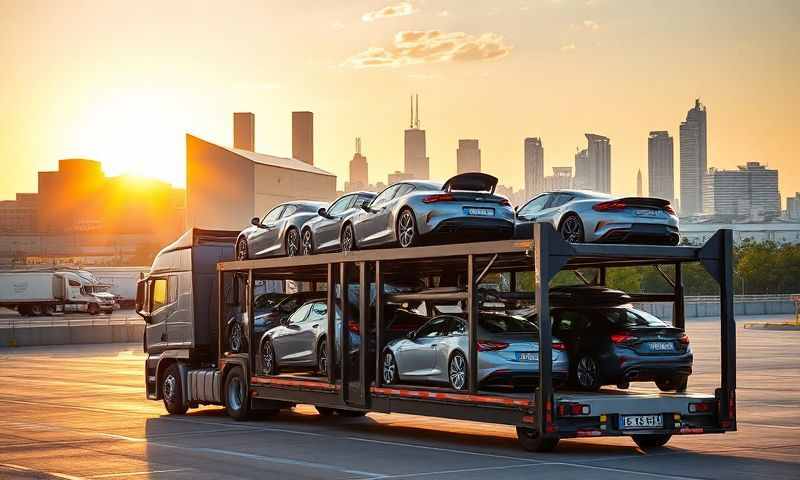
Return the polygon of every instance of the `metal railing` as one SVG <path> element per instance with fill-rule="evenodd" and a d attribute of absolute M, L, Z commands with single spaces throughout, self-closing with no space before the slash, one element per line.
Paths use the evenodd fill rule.
<path fill-rule="evenodd" d="M 18 317 L 0 318 L 0 328 L 53 327 L 92 326 L 127 325 L 138 325 L 144 323 L 143 319 L 135 314 L 122 316 L 106 316 L 70 318 L 70 315 L 56 315 L 48 317 Z"/>

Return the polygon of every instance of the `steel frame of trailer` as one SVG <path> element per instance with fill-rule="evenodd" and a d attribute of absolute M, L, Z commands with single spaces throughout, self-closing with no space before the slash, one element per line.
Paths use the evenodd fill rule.
<path fill-rule="evenodd" d="M 669 433 L 719 433 L 736 430 L 735 409 L 736 372 L 733 285 L 732 231 L 720 230 L 701 247 L 600 244 L 568 244 L 547 224 L 535 224 L 533 240 L 514 240 L 359 251 L 296 257 L 223 262 L 217 265 L 219 292 L 219 368 L 223 373 L 231 365 L 241 366 L 250 382 L 249 389 L 254 406 L 277 407 L 302 403 L 342 409 L 403 413 L 508 424 L 531 428 L 544 438 L 561 438 L 583 436 L 580 429 L 568 427 L 555 413 L 556 401 L 552 384 L 552 322 L 539 322 L 539 386 L 527 397 L 487 394 L 477 391 L 477 361 L 476 284 L 490 271 L 511 272 L 513 285 L 516 272 L 534 270 L 535 305 L 540 318 L 549 318 L 549 282 L 561 269 L 598 268 L 597 284 L 605 285 L 606 268 L 651 265 L 675 265 L 674 279 L 661 272 L 673 289 L 671 294 L 631 294 L 635 301 L 673 301 L 673 324 L 682 330 L 685 326 L 682 264 L 700 262 L 720 285 L 721 313 L 720 317 L 721 371 L 720 385 L 713 394 L 716 404 L 715 424 L 700 428 L 677 428 Z M 246 332 L 250 353 L 229 354 L 223 350 L 225 274 L 247 275 L 247 312 L 253 312 L 253 296 L 250 290 L 256 277 L 327 283 L 328 312 L 335 312 L 336 295 L 334 285 L 348 285 L 353 266 L 358 266 L 360 332 L 368 332 L 367 316 L 369 284 L 375 283 L 375 364 L 368 366 L 366 333 L 362 337 L 358 358 L 359 380 L 353 385 L 348 361 L 342 361 L 338 368 L 328 368 L 328 381 L 281 375 L 269 377 L 255 375 L 258 349 L 254 341 L 252 321 Z M 466 261 L 467 315 L 469 346 L 469 392 L 465 394 L 436 388 L 382 385 L 380 354 L 385 332 L 383 326 L 384 278 L 410 262 L 421 276 L 431 275 Z M 347 289 L 340 287 L 342 294 L 338 300 L 344 325 L 349 313 Z M 327 351 L 334 352 L 335 322 L 328 322 Z M 338 352 L 349 352 L 347 335 L 342 333 Z M 375 368 L 374 380 L 365 376 L 368 369 Z M 607 433 L 593 430 L 582 432 L 592 436 Z M 489 259 L 480 269 L 479 260 Z M 595 393 L 583 393 L 590 400 Z M 607 434 L 629 435 L 616 431 Z"/>

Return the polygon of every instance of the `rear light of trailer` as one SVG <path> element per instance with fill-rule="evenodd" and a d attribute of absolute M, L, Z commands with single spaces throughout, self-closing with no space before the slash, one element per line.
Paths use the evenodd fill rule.
<path fill-rule="evenodd" d="M 668 204 L 664 207 L 664 211 L 671 215 L 676 215 L 676 213 L 674 209 L 671 205 L 672 204 Z"/>
<path fill-rule="evenodd" d="M 348 330 L 352 333 L 356 334 L 360 334 L 360 327 L 359 323 L 355 322 L 348 322 L 347 325 Z"/>
<path fill-rule="evenodd" d="M 622 344 L 629 343 L 636 340 L 638 338 L 629 332 L 617 332 L 612 334 L 611 334 L 610 338 L 613 344 Z"/>
<path fill-rule="evenodd" d="M 558 403 L 558 416 L 562 417 L 571 416 L 575 416 L 588 415 L 591 413 L 591 409 L 589 405 L 573 403 Z"/>
<path fill-rule="evenodd" d="M 502 350 L 508 347 L 509 345 L 508 343 L 504 342 L 488 340 L 478 340 L 477 345 L 478 351 L 493 351 Z"/>
<path fill-rule="evenodd" d="M 562 351 L 566 351 L 566 345 L 562 342 L 553 342 L 552 345 L 552 349 Z"/>
<path fill-rule="evenodd" d="M 713 412 L 714 405 L 711 403 L 690 403 L 688 406 L 688 411 L 691 413 L 709 413 Z"/>
<path fill-rule="evenodd" d="M 683 333 L 678 337 L 678 342 L 681 344 L 685 345 L 689 345 L 690 341 L 690 340 L 687 334 Z"/>
<path fill-rule="evenodd" d="M 593 205 L 592 209 L 596 211 L 604 212 L 605 211 L 609 211 L 620 210 L 624 209 L 628 206 L 625 202 L 616 200 L 609 201 L 603 202 Z"/>
<path fill-rule="evenodd" d="M 424 197 L 422 201 L 427 204 L 440 202 L 451 201 L 455 200 L 455 198 L 452 194 L 448 193 L 444 193 L 442 194 L 436 194 Z"/>

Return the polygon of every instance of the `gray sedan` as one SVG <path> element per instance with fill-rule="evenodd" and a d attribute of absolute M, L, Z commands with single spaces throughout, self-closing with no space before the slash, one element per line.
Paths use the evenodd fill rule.
<path fill-rule="evenodd" d="M 268 211 L 263 218 L 255 217 L 251 220 L 251 225 L 245 229 L 239 234 L 235 245 L 236 259 L 241 260 L 277 256 L 295 256 L 301 252 L 301 246 L 300 229 L 305 222 L 317 215 L 318 210 L 326 205 L 320 202 L 304 201 L 296 201 L 280 204 Z"/>
<path fill-rule="evenodd" d="M 389 385 L 405 382 L 414 383 L 445 383 L 455 390 L 467 390 L 469 376 L 467 324 L 463 318 L 453 315 L 442 315 L 433 318 L 424 325 L 404 338 L 397 339 L 389 343 L 382 354 L 383 382 Z M 539 368 L 539 357 L 538 330 L 535 324 L 523 317 L 491 312 L 480 312 L 478 326 L 478 382 L 481 387 L 502 386 L 534 386 L 538 380 Z M 554 338 L 553 343 L 552 368 L 554 381 L 565 381 L 569 370 L 568 357 L 561 342 Z"/>
<path fill-rule="evenodd" d="M 341 235 L 341 247 L 343 251 L 394 244 L 404 248 L 416 246 L 426 239 L 444 238 L 465 241 L 476 239 L 498 239 L 509 238 L 513 235 L 514 213 L 507 198 L 494 193 L 498 178 L 480 173 L 465 173 L 453 177 L 443 184 L 429 181 L 408 181 L 395 184 L 382 191 L 367 205 L 343 221 Z"/>
<path fill-rule="evenodd" d="M 355 192 L 341 196 L 326 208 L 320 208 L 317 216 L 313 217 L 304 224 L 301 231 L 302 245 L 302 255 L 308 255 L 319 253 L 340 251 L 340 243 L 341 229 L 343 221 L 369 203 L 376 195 L 372 192 Z"/>
<path fill-rule="evenodd" d="M 551 223 L 564 239 L 572 243 L 594 242 L 613 243 L 639 243 L 677 245 L 679 240 L 679 221 L 669 201 L 657 198 L 641 197 L 627 197 L 621 198 L 598 192 L 575 190 L 560 190 L 540 194 L 517 209 L 515 234 L 515 238 L 532 238 L 532 225 L 537 222 Z"/>

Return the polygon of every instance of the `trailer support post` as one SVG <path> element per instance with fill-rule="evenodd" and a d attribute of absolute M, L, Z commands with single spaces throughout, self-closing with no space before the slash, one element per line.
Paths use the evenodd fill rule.
<path fill-rule="evenodd" d="M 336 309 L 335 300 L 336 274 L 335 263 L 327 263 L 327 298 L 328 320 L 326 340 L 326 348 L 328 357 L 327 374 L 329 384 L 335 384 L 337 375 L 335 366 L 336 362 L 330 360 L 335 350 L 335 313 Z"/>
<path fill-rule="evenodd" d="M 554 400 L 552 382 L 552 328 L 550 320 L 549 293 L 549 282 L 556 272 L 551 271 L 550 252 L 550 242 L 551 238 L 543 228 L 543 224 L 537 222 L 534 226 L 534 275 L 535 303 L 539 321 L 539 386 L 535 395 L 536 421 L 539 437 L 552 437 L 555 432 L 555 425 L 553 420 Z"/>
<path fill-rule="evenodd" d="M 360 385 L 358 402 L 359 406 L 367 407 L 367 394 L 368 386 L 367 363 L 368 343 L 367 338 L 368 332 L 367 323 L 368 313 L 370 294 L 370 284 L 368 276 L 368 262 L 358 262 L 359 272 L 359 329 L 362 340 L 359 349 L 359 383 Z"/>
<path fill-rule="evenodd" d="M 224 319 L 224 271 L 217 269 L 217 316 L 218 314 L 217 323 L 217 358 L 221 358 L 223 353 Z"/>
<path fill-rule="evenodd" d="M 734 300 L 733 271 L 733 237 L 731 229 L 724 229 L 718 237 L 720 270 L 719 281 L 720 285 L 721 341 L 721 358 L 722 362 L 721 377 L 720 408 L 719 416 L 722 427 L 736 429 L 735 402 L 736 374 L 736 359 L 735 355 L 736 345 L 735 337 Z"/>
<path fill-rule="evenodd" d="M 683 282 L 682 265 L 681 263 L 675 263 L 674 291 L 673 314 L 673 326 L 685 330 L 685 290 Z"/>
<path fill-rule="evenodd" d="M 375 383 L 376 387 L 381 387 L 383 379 L 382 376 L 382 350 L 384 333 L 383 318 L 384 307 L 383 288 L 383 275 L 381 261 L 376 259 L 375 264 L 375 280 L 376 298 L 375 303 L 376 341 Z"/>
<path fill-rule="evenodd" d="M 346 262 L 339 263 L 339 285 L 341 320 L 342 325 L 339 346 L 341 369 L 341 394 L 343 403 L 348 403 L 350 399 L 349 384 L 350 377 L 349 366 L 349 332 L 347 325 L 350 314 L 348 295 L 348 281 L 350 264 Z M 336 357 L 335 350 L 329 353 L 329 358 L 335 359 Z M 334 317 L 334 322 L 329 322 L 335 324 L 335 309 L 334 312 L 330 312 Z M 333 365 L 336 364 L 334 359 Z"/>
<path fill-rule="evenodd" d="M 478 376 L 477 327 L 476 296 L 475 287 L 475 272 L 474 257 L 471 253 L 467 258 L 467 299 L 468 333 L 468 377 L 467 381 L 470 394 L 476 394 L 478 390 L 477 380 Z"/>
<path fill-rule="evenodd" d="M 251 372 L 256 372 L 256 357 L 257 350 L 253 342 L 255 334 L 254 333 L 254 278 L 252 268 L 247 270 L 247 285 L 245 286 L 246 306 L 246 316 L 248 326 L 246 332 L 246 345 L 248 346 L 249 366 Z"/>

